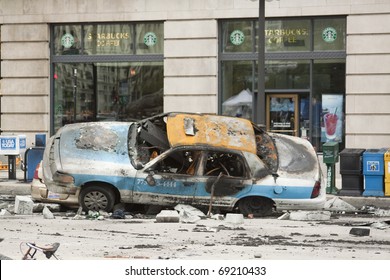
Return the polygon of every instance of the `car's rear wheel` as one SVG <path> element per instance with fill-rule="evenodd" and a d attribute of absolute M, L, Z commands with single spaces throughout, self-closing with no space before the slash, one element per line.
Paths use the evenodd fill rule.
<path fill-rule="evenodd" d="M 245 216 L 251 215 L 251 214 L 256 217 L 261 217 L 271 215 L 273 210 L 274 204 L 272 200 L 264 197 L 248 197 L 241 199 L 238 203 L 238 207 L 240 212 Z"/>
<path fill-rule="evenodd" d="M 101 210 L 109 212 L 113 209 L 115 202 L 115 195 L 112 190 L 108 187 L 104 186 L 95 185 L 93 186 L 88 186 L 81 190 L 80 195 L 80 204 L 84 210 L 90 210 L 97 211 Z"/>

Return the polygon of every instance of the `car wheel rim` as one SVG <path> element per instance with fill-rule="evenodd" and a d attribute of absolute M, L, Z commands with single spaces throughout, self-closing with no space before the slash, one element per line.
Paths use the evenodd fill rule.
<path fill-rule="evenodd" d="M 89 192 L 84 198 L 84 203 L 87 208 L 91 210 L 101 210 L 106 208 L 108 204 L 108 200 L 106 196 L 103 193 L 94 191 L 96 192 Z"/>

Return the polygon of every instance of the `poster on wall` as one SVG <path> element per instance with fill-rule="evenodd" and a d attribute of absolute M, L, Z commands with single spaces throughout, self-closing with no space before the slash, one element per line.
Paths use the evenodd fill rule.
<path fill-rule="evenodd" d="M 322 94 L 322 110 L 321 117 L 322 115 L 321 138 L 321 142 L 342 142 L 343 122 L 343 94 Z"/>

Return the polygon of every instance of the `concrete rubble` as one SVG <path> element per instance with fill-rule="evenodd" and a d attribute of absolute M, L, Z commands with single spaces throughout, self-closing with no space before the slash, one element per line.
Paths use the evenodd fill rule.
<path fill-rule="evenodd" d="M 43 214 L 43 218 L 46 219 L 53 219 L 55 218 L 53 214 L 49 209 L 49 208 L 45 206 L 43 209 L 42 214 Z"/>
<path fill-rule="evenodd" d="M 183 223 L 195 223 L 202 219 L 204 219 L 207 217 L 206 216 L 203 212 L 196 208 L 190 205 L 179 204 L 173 208 L 178 211 L 180 215 L 180 221 Z"/>
<path fill-rule="evenodd" d="M 1 209 L 0 214 L 0 216 L 12 216 L 12 215 L 9 211 L 5 209 Z"/>
<path fill-rule="evenodd" d="M 357 211 L 356 207 L 355 207 L 338 197 L 334 197 L 326 201 L 325 206 L 324 204 L 324 209 L 329 211 L 346 212 L 355 212 Z"/>
<path fill-rule="evenodd" d="M 180 217 L 179 213 L 175 210 L 163 210 L 158 214 L 156 216 L 156 222 L 159 223 L 177 223 L 180 221 Z"/>
<path fill-rule="evenodd" d="M 32 215 L 33 213 L 33 208 L 34 204 L 32 200 L 29 197 L 25 196 L 16 196 L 15 199 L 15 208 L 14 212 L 15 214 L 28 215 Z"/>
<path fill-rule="evenodd" d="M 284 214 L 277 219 L 282 220 L 286 220 L 305 221 L 323 221 L 330 220 L 331 216 L 331 212 L 329 211 L 293 211 Z"/>
<path fill-rule="evenodd" d="M 239 225 L 244 224 L 244 216 L 242 214 L 228 213 L 227 213 L 225 218 L 225 222 L 228 224 L 235 226 Z"/>

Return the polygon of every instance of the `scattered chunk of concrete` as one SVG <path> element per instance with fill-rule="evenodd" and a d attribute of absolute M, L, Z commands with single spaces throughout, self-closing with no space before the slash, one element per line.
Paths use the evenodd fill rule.
<path fill-rule="evenodd" d="M 9 211 L 5 209 L 1 209 L 0 214 L 0 216 L 11 216 L 12 215 Z"/>
<path fill-rule="evenodd" d="M 201 218 L 201 219 L 205 219 L 207 215 L 200 210 L 190 205 L 180 204 L 179 204 L 174 207 L 175 211 L 176 209 L 179 213 L 184 212 L 185 212 L 190 216 L 197 216 Z"/>
<path fill-rule="evenodd" d="M 289 218 L 290 220 L 303 221 L 319 221 L 330 220 L 331 216 L 331 212 L 329 211 L 297 211 L 293 212 L 290 212 Z"/>
<path fill-rule="evenodd" d="M 156 222 L 163 223 L 168 223 L 172 222 L 173 223 L 177 223 L 180 221 L 180 217 L 179 213 L 175 210 L 163 210 L 158 214 L 156 216 Z"/>
<path fill-rule="evenodd" d="M 53 219 L 55 218 L 53 214 L 49 209 L 49 208 L 45 206 L 43 209 L 42 214 L 43 214 L 43 218 L 46 219 Z"/>
<path fill-rule="evenodd" d="M 278 217 L 278 220 L 289 220 L 290 218 L 290 213 L 286 212 L 288 213 L 284 213 L 282 216 Z"/>
<path fill-rule="evenodd" d="M 356 236 L 369 236 L 370 234 L 370 229 L 368 228 L 353 228 L 350 230 L 350 234 Z"/>
<path fill-rule="evenodd" d="M 221 214 L 215 214 L 213 215 L 209 218 L 216 220 L 224 220 L 225 219 L 223 215 Z"/>
<path fill-rule="evenodd" d="M 60 204 L 52 203 L 34 203 L 33 208 L 33 212 L 36 213 L 42 212 L 45 207 L 46 207 L 52 212 L 60 212 L 61 210 L 61 206 Z"/>
<path fill-rule="evenodd" d="M 193 230 L 193 232 L 203 232 L 214 233 L 220 231 L 220 228 L 211 227 L 207 227 L 203 225 L 197 225 Z"/>
<path fill-rule="evenodd" d="M 375 222 L 371 224 L 371 227 L 378 229 L 384 230 L 385 229 L 389 228 L 390 226 L 388 223 L 384 222 Z"/>
<path fill-rule="evenodd" d="M 243 214 L 227 213 L 225 218 L 225 222 L 232 225 L 239 225 L 244 223 L 244 218 Z"/>
<path fill-rule="evenodd" d="M 195 223 L 202 219 L 203 218 L 205 218 L 205 214 L 196 208 L 192 207 L 193 206 L 180 204 L 174 207 L 175 210 L 179 211 L 180 215 L 180 221 L 183 223 Z"/>
<path fill-rule="evenodd" d="M 14 209 L 15 214 L 30 215 L 34 214 L 33 213 L 33 206 L 34 204 L 30 197 L 24 196 L 16 196 L 15 199 L 15 211 Z"/>
<path fill-rule="evenodd" d="M 348 203 L 337 197 L 334 197 L 334 198 L 327 200 L 324 206 L 324 209 L 327 210 L 332 211 L 349 212 L 353 212 L 357 211 L 356 207 Z"/>
<path fill-rule="evenodd" d="M 378 209 L 376 210 L 375 210 L 374 214 L 375 216 L 386 217 L 390 217 L 390 210 Z"/>

